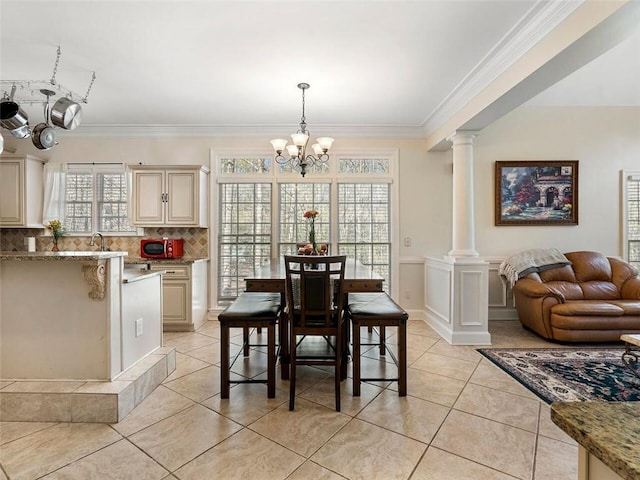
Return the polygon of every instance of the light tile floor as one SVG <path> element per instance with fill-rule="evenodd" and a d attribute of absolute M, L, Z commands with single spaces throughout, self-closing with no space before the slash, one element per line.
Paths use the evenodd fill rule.
<path fill-rule="evenodd" d="M 114 425 L 94 424 L 0 422 L 0 480 L 65 479 L 199 480 L 204 479 L 333 479 L 492 480 L 568 480 L 577 478 L 577 445 L 550 421 L 550 407 L 476 352 L 474 347 L 452 347 L 422 321 L 410 319 L 408 330 L 409 362 L 408 397 L 397 397 L 397 384 L 363 384 L 361 397 L 352 397 L 350 379 L 342 385 L 342 412 L 334 412 L 332 372 L 310 367 L 300 368 L 295 411 L 288 411 L 288 382 L 278 380 L 277 399 L 267 399 L 266 386 L 242 384 L 232 387 L 230 400 L 220 400 L 219 327 L 214 319 L 194 333 L 165 333 L 164 344 L 177 349 L 177 370 L 122 421 Z M 522 329 L 518 321 L 489 322 L 494 347 L 555 346 Z M 238 374 L 264 375 L 265 355 L 257 348 L 246 362 L 241 356 L 234 371 Z M 363 370 L 393 372 L 395 367 L 378 356 L 376 349 L 371 349 L 363 361 Z"/>

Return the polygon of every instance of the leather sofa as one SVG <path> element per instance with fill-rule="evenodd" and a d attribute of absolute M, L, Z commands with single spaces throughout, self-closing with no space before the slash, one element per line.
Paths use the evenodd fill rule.
<path fill-rule="evenodd" d="M 562 342 L 600 342 L 619 341 L 621 334 L 640 333 L 640 280 L 636 267 L 624 261 L 594 252 L 583 251 L 564 254 L 572 264 L 526 275 L 515 283 L 513 291 L 519 319 L 524 326 L 545 338 Z"/>

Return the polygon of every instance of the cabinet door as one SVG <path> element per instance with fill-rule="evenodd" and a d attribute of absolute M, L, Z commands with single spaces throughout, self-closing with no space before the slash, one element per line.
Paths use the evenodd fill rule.
<path fill-rule="evenodd" d="M 165 220 L 165 203 L 163 202 L 164 184 L 164 171 L 160 170 L 133 171 L 133 189 L 134 193 L 133 200 L 133 225 L 141 225 L 158 226 L 164 224 Z"/>
<path fill-rule="evenodd" d="M 197 171 L 166 171 L 167 192 L 168 196 L 167 200 L 166 225 L 198 226 L 198 191 L 199 185 Z"/>
<path fill-rule="evenodd" d="M 23 205 L 24 198 L 23 183 L 24 174 L 23 169 L 24 162 L 19 161 L 3 161 L 0 165 L 0 225 L 5 226 L 19 226 L 24 224 Z"/>
<path fill-rule="evenodd" d="M 163 280 L 163 326 L 180 326 L 187 331 L 191 322 L 190 315 L 190 301 L 191 297 L 190 290 L 190 280 Z"/>

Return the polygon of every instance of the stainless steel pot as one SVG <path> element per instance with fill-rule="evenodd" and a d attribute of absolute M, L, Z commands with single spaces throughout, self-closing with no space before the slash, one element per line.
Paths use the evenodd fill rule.
<path fill-rule="evenodd" d="M 28 116 L 20 107 L 16 102 L 9 100 L 0 102 L 0 124 L 5 128 L 13 132 L 15 130 L 20 129 L 28 125 Z"/>
<path fill-rule="evenodd" d="M 33 143 L 38 149 L 43 150 L 47 150 L 55 145 L 55 137 L 56 139 L 54 128 L 45 123 L 38 123 L 34 128 L 32 134 L 32 139 Z"/>
<path fill-rule="evenodd" d="M 79 104 L 65 97 L 62 97 L 56 101 L 51 110 L 50 115 L 51 122 L 56 126 L 67 130 L 71 130 L 75 128 L 80 124 L 82 117 L 82 110 Z"/>
<path fill-rule="evenodd" d="M 29 126 L 30 125 L 23 125 L 25 126 L 15 129 L 10 132 L 12 136 L 19 139 L 23 139 L 29 137 L 31 133 Z"/>

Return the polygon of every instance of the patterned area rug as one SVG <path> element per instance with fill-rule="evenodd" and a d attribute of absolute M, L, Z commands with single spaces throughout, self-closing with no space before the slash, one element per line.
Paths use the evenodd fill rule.
<path fill-rule="evenodd" d="M 478 349 L 480 353 L 513 377 L 547 403 L 555 401 L 640 401 L 640 380 L 632 374 L 620 359 L 624 348 L 586 348 L 541 348 L 537 349 L 513 348 Z"/>

